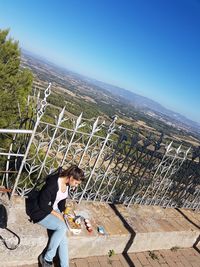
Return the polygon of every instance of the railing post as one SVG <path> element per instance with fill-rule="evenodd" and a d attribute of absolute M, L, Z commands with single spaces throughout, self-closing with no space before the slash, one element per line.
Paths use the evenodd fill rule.
<path fill-rule="evenodd" d="M 164 201 L 164 199 L 169 190 L 169 189 L 173 182 L 173 180 L 171 180 L 171 181 L 165 189 L 164 193 L 160 201 L 159 200 L 159 204 L 162 204 L 162 201 Z M 181 160 L 180 158 L 181 163 L 180 164 L 176 170 L 176 172 L 179 170 L 183 163 L 185 161 L 190 150 L 190 147 L 188 150 L 184 152 L 184 156 Z M 167 205 L 167 207 L 170 205 L 171 199 L 170 199 Z M 179 149 L 176 150 L 177 156 L 179 152 Z"/>
<path fill-rule="evenodd" d="M 145 192 L 144 193 L 144 194 L 141 200 L 140 199 L 140 203 L 143 203 L 143 201 L 145 198 L 150 189 L 151 189 L 152 185 L 152 184 L 156 178 L 157 175 L 160 170 L 163 166 L 163 162 L 164 164 L 167 160 L 167 154 L 172 150 L 171 146 L 172 148 L 172 143 L 174 142 L 171 142 L 167 147 L 164 155 L 163 156 L 161 161 L 158 165 L 152 179 L 152 183 L 150 183 Z M 128 206 L 131 204 L 134 197 L 134 195 L 133 195 L 130 200 Z M 161 172 L 162 174 L 162 169 Z"/>
<path fill-rule="evenodd" d="M 69 143 L 67 147 L 67 149 L 62 160 L 61 165 L 62 166 L 63 166 L 67 156 L 69 150 L 71 146 L 73 141 L 78 129 L 84 126 L 86 124 L 82 123 L 84 124 L 81 124 L 82 116 L 82 112 L 79 117 L 77 119 L 73 132 L 72 136 Z"/>
<path fill-rule="evenodd" d="M 83 153 L 79 162 L 78 167 L 79 165 L 79 168 L 82 163 L 84 157 L 86 153 L 86 151 L 87 151 L 92 138 L 96 132 L 97 132 L 102 128 L 98 127 L 97 128 L 98 124 L 99 116 L 94 123 L 92 128 L 92 132 L 90 133 L 89 138 L 86 145 Z M 105 122 L 101 123 L 104 124 L 104 123 Z"/>
<path fill-rule="evenodd" d="M 45 154 L 45 157 L 42 163 L 39 174 L 38 175 L 37 181 L 38 180 L 39 180 L 40 177 L 46 162 L 49 152 L 55 139 L 58 129 L 58 128 L 62 121 L 62 119 L 64 115 L 65 107 L 64 107 L 60 113 L 58 118 L 57 123 L 55 127 L 55 129 L 52 137 L 48 146 L 48 148 Z"/>
<path fill-rule="evenodd" d="M 98 162 L 108 141 L 110 136 L 115 130 L 115 123 L 117 119 L 117 116 L 115 116 L 112 122 L 109 127 L 107 136 L 106 137 L 99 153 L 98 157 L 97 157 L 91 172 L 87 182 L 85 186 L 83 191 L 79 200 L 79 202 L 80 204 L 86 191 L 93 175 L 96 168 Z"/>
<path fill-rule="evenodd" d="M 170 164 L 167 168 L 165 172 L 165 174 L 163 178 L 162 177 L 158 187 L 157 186 L 157 190 L 154 185 L 153 192 L 155 188 L 156 190 L 156 191 L 153 196 L 151 200 L 150 205 L 151 205 L 154 200 L 154 199 L 156 196 L 161 187 L 162 184 L 164 183 L 167 176 L 173 165 L 173 164 L 175 161 L 177 157 L 181 147 L 181 144 L 178 149 L 176 151 L 175 155 L 174 155 L 172 160 Z"/>
<path fill-rule="evenodd" d="M 37 117 L 35 125 L 32 133 L 24 156 L 17 176 L 12 190 L 11 195 L 10 197 L 12 198 L 14 194 L 19 181 L 19 179 L 21 175 L 22 171 L 26 161 L 30 148 L 36 132 L 38 126 L 41 118 L 44 113 L 45 109 L 47 105 L 46 98 L 50 95 L 51 91 L 51 83 L 49 83 L 49 85 L 45 91 L 45 95 L 43 100 L 41 102 L 41 106 L 40 108 L 37 112 Z"/>

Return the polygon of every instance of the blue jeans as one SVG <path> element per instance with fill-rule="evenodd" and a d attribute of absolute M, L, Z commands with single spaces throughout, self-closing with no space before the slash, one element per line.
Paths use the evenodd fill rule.
<path fill-rule="evenodd" d="M 67 227 L 65 223 L 55 216 L 51 214 L 50 214 L 45 217 L 45 218 L 38 222 L 39 225 L 41 225 L 46 228 L 54 231 L 50 239 L 49 245 L 48 246 L 46 254 L 45 252 L 44 259 L 47 261 L 53 261 L 53 259 L 56 254 L 57 248 L 58 250 L 59 257 L 60 259 L 60 263 L 61 267 L 69 267 L 68 245 L 68 241 L 66 235 Z"/>

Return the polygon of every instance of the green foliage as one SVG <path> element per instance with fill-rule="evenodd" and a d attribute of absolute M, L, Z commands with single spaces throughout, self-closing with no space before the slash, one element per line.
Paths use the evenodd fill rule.
<path fill-rule="evenodd" d="M 62 95 L 53 93 L 48 97 L 48 103 L 49 103 L 55 106 L 60 107 L 64 107 L 65 105 L 64 97 Z"/>
<path fill-rule="evenodd" d="M 115 255 L 115 251 L 112 249 L 113 250 L 109 250 L 108 255 L 110 257 L 114 256 Z"/>
<path fill-rule="evenodd" d="M 158 260 L 158 256 L 152 251 L 149 251 L 149 256 L 154 260 Z"/>
<path fill-rule="evenodd" d="M 100 115 L 100 113 L 96 104 L 88 103 L 82 100 L 76 101 L 78 100 L 72 102 L 68 102 L 66 106 L 67 111 L 68 111 L 73 114 L 77 116 L 79 116 L 82 111 L 83 113 L 83 117 L 87 119 L 95 118 L 96 117 Z"/>
<path fill-rule="evenodd" d="M 172 252 L 175 252 L 179 249 L 181 248 L 177 246 L 175 246 L 170 249 Z"/>
<path fill-rule="evenodd" d="M 18 43 L 12 39 L 7 38 L 9 30 L 0 30 L 0 115 L 0 128 L 7 128 L 16 127 L 19 122 L 19 117 L 18 104 L 19 104 L 22 115 L 25 111 L 26 102 L 28 94 L 31 90 L 32 84 L 32 74 L 29 70 L 25 69 L 20 69 L 20 51 Z"/>

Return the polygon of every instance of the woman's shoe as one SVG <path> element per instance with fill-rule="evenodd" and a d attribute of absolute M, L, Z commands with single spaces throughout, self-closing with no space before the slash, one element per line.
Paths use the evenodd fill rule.
<path fill-rule="evenodd" d="M 44 258 L 42 254 L 39 256 L 39 261 L 42 267 L 52 267 L 53 266 L 52 262 L 47 262 Z"/>

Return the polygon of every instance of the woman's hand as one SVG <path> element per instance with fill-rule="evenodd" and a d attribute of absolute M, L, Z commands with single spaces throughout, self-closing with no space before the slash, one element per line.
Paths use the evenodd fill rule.
<path fill-rule="evenodd" d="M 56 210 L 52 210 L 51 213 L 53 215 L 60 219 L 61 221 L 65 222 L 63 215 L 63 214 L 60 213 L 55 211 Z"/>
<path fill-rule="evenodd" d="M 59 217 L 59 219 L 63 221 L 64 223 L 65 221 L 63 215 L 63 214 L 58 213 Z"/>

